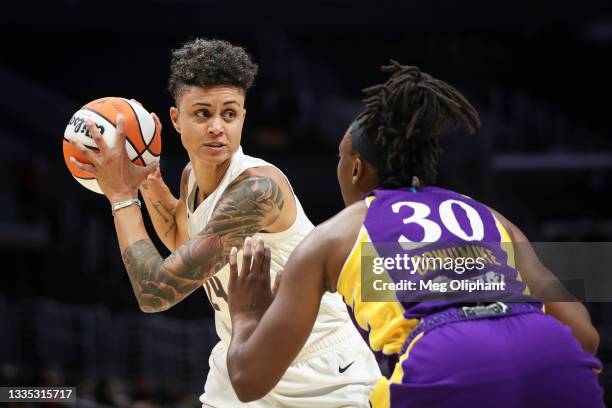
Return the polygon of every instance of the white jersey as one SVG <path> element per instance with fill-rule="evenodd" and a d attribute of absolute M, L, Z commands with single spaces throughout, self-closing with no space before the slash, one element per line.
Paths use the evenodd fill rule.
<path fill-rule="evenodd" d="M 193 169 L 189 177 L 186 201 L 188 212 L 188 230 L 190 239 L 202 231 L 208 222 L 220 198 L 231 183 L 247 169 L 265 166 L 274 166 L 261 159 L 245 155 L 240 146 L 232 157 L 231 163 L 219 185 L 207 198 L 194 209 L 195 195 L 197 186 Z M 253 237 L 262 239 L 271 250 L 271 281 L 273 282 L 277 271 L 282 270 L 291 252 L 305 237 L 314 227 L 305 214 L 299 201 L 294 193 L 297 214 L 293 225 L 284 231 L 276 233 L 257 233 Z M 317 343 L 345 324 L 351 323 L 345 306 L 339 295 L 327 292 L 323 297 L 316 321 L 311 334 L 298 358 L 310 350 L 319 349 Z M 231 321 L 227 299 L 227 289 L 229 277 L 229 264 L 227 264 L 205 283 L 204 288 L 215 310 L 215 320 L 216 330 L 222 342 L 228 347 L 231 339 Z M 242 249 L 238 254 L 239 264 L 242 256 Z"/>

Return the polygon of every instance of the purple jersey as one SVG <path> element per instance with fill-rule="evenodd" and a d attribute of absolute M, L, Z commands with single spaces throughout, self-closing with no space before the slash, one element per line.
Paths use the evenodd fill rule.
<path fill-rule="evenodd" d="M 404 307 L 406 318 L 419 318 L 456 304 L 499 301 L 532 301 L 518 271 L 514 267 L 513 249 L 508 235 L 504 228 L 487 207 L 470 198 L 454 192 L 434 187 L 425 187 L 416 189 L 374 190 L 364 224 L 378 259 L 401 258 L 400 268 L 387 268 L 386 272 L 393 282 L 413 281 L 412 290 L 397 291 L 397 297 Z"/>
<path fill-rule="evenodd" d="M 509 235 L 487 207 L 470 198 L 454 192 L 434 187 L 423 187 L 414 189 L 375 190 L 365 199 L 368 211 L 356 243 L 345 263 L 338 281 L 338 291 L 348 305 L 354 321 L 375 354 L 398 355 L 404 342 L 421 318 L 453 306 L 502 300 L 508 302 L 534 302 L 514 265 L 513 250 Z M 403 284 L 402 289 L 377 291 L 380 286 L 391 284 Z M 394 261 L 399 262 L 376 263 L 376 259 Z M 482 290 L 467 290 L 470 284 Z M 475 261 L 466 266 L 465 258 Z M 466 286 L 452 288 L 453 284 Z M 437 290 L 443 288 L 445 283 L 447 291 Z M 488 284 L 494 290 L 486 290 Z"/>
<path fill-rule="evenodd" d="M 378 359 L 389 365 L 389 378 L 380 378 L 369 399 L 374 408 L 425 407 L 488 407 L 492 405 L 503 407 L 602 407 L 602 392 L 594 372 L 602 368 L 597 359 L 583 351 L 569 329 L 540 311 L 541 304 L 531 297 L 515 265 L 513 246 L 508 233 L 487 207 L 468 197 L 435 186 L 413 189 L 375 190 L 365 199 L 368 211 L 355 244 L 345 262 L 338 280 L 337 290 L 343 297 L 355 324 Z M 502 301 L 511 311 L 497 318 L 457 319 L 450 323 L 436 325 L 445 314 L 460 315 L 458 306 Z M 449 282 L 468 282 L 452 291 Z M 466 258 L 478 258 L 468 265 Z M 478 290 L 471 291 L 469 284 L 477 286 Z M 440 289 L 449 283 L 448 292 Z"/>

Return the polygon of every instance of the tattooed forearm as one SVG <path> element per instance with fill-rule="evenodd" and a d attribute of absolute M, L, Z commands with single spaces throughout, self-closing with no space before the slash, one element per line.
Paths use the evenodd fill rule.
<path fill-rule="evenodd" d="M 133 289 L 141 309 L 146 312 L 152 312 L 164 310 L 181 300 L 197 288 L 219 268 L 211 263 L 215 260 L 214 254 L 222 249 L 216 237 L 206 237 L 208 238 L 190 240 L 167 258 L 163 260 L 153 243 L 149 240 L 140 240 L 127 247 L 122 256 Z"/>
<path fill-rule="evenodd" d="M 164 260 L 150 240 L 139 240 L 128 246 L 122 255 L 133 289 L 142 310 L 146 312 L 163 311 L 181 300 L 201 285 L 228 262 L 230 249 L 234 246 L 240 248 L 245 238 L 263 230 L 277 220 L 284 205 L 282 193 L 278 185 L 271 178 L 258 176 L 241 176 L 225 191 L 204 230 L 181 246 Z"/>
<path fill-rule="evenodd" d="M 123 261 L 131 283 L 132 287 L 140 306 L 143 311 L 151 306 L 141 304 L 140 296 L 142 295 L 145 282 L 152 280 L 152 274 L 159 269 L 162 259 L 154 245 L 150 240 L 140 240 L 128 246 L 122 255 Z"/>

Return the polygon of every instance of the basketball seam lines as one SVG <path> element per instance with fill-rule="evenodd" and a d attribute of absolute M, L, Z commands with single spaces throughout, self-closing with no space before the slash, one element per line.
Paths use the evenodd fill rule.
<path fill-rule="evenodd" d="M 154 120 L 154 133 L 149 143 L 148 144 L 144 138 L 144 137 L 140 123 L 139 117 L 134 108 L 129 101 L 128 101 L 124 99 L 124 100 L 128 105 L 132 111 L 137 122 L 139 129 L 139 133 L 142 141 L 145 146 L 145 151 L 149 150 L 150 143 L 151 144 L 155 138 L 156 124 Z M 150 154 L 156 157 L 158 156 L 153 154 L 149 151 Z M 144 155 L 144 150 L 143 153 Z M 144 163 L 144 158 L 143 161 Z"/>
<path fill-rule="evenodd" d="M 74 177 L 78 179 L 85 180 L 92 180 L 96 178 L 94 177 L 87 178 L 83 177 L 80 177 L 73 174 L 72 173 L 73 177 Z"/>
<path fill-rule="evenodd" d="M 160 150 L 160 154 L 157 155 L 152 153 L 148 148 L 150 144 L 152 144 L 155 139 L 155 137 L 157 133 L 157 123 L 154 119 L 154 133 L 152 139 L 151 137 L 151 142 L 147 145 L 147 149 L 151 155 L 155 157 L 159 157 L 161 155 L 161 151 Z M 161 138 L 161 135 L 160 136 Z"/>
<path fill-rule="evenodd" d="M 84 146 L 92 150 L 99 152 L 99 148 L 86 145 L 82 143 Z M 63 139 L 63 140 L 69 143 L 71 143 L 70 139 L 69 141 L 65 136 Z"/>
<path fill-rule="evenodd" d="M 134 145 L 129 138 L 126 137 L 126 140 L 134 150 L 137 154 L 135 158 L 130 162 L 134 163 L 138 158 L 141 158 L 144 164 L 144 158 L 143 160 L 142 155 Z M 109 120 L 109 119 L 99 112 L 92 109 L 90 108 L 84 107 L 81 109 L 90 111 L 99 115 L 100 116 L 116 128 L 116 124 Z M 137 123 L 138 121 L 138 117 L 136 117 Z M 140 123 L 139 125 L 139 130 L 140 128 Z M 142 135 L 142 131 L 140 131 L 141 133 Z M 143 141 L 144 143 L 144 138 Z"/>

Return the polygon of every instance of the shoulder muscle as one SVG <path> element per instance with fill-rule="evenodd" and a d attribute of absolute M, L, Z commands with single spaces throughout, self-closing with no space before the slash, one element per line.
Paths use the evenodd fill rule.
<path fill-rule="evenodd" d="M 232 246 L 241 247 L 244 239 L 264 229 L 277 219 L 284 205 L 284 197 L 277 183 L 268 177 L 243 174 L 232 183 L 222 195 L 205 228 L 200 234 L 212 234 L 219 235 L 223 243 L 223 250 L 228 253 Z"/>

